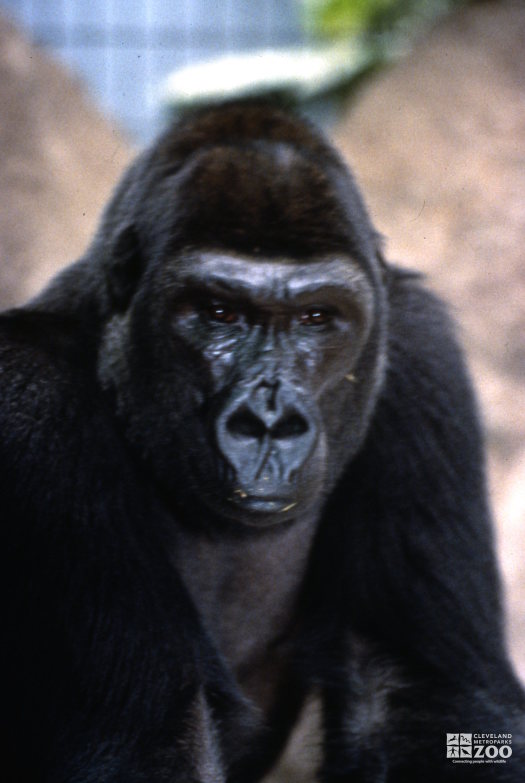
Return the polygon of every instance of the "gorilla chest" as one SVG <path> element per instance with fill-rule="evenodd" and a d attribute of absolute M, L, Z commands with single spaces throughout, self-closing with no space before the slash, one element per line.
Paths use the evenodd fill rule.
<path fill-rule="evenodd" d="M 297 603 L 306 568 L 315 525 L 308 521 L 298 522 L 286 529 L 261 533 L 240 539 L 219 541 L 187 533 L 181 533 L 175 549 L 175 563 L 206 628 L 222 657 L 231 669 L 243 693 L 266 715 L 277 705 L 286 689 L 282 687 L 289 672 L 293 642 L 299 626 Z"/>

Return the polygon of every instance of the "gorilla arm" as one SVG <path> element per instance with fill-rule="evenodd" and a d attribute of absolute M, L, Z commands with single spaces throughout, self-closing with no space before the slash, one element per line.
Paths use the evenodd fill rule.
<path fill-rule="evenodd" d="M 236 698 L 208 647 L 192 607 L 165 556 L 160 540 L 163 510 L 135 471 L 89 374 L 89 339 L 79 339 L 78 325 L 48 314 L 27 312 L 2 315 L 0 323 L 0 430 L 2 434 L 0 469 L 5 589 L 9 605 L 3 670 L 9 672 L 7 701 L 3 714 L 9 716 L 2 732 L 11 769 L 19 769 L 20 780 L 145 781 L 164 780 L 167 773 L 173 781 L 223 781 L 218 742 L 210 717 L 209 699 L 220 704 L 227 723 Z"/>
<path fill-rule="evenodd" d="M 317 545 L 316 575 L 308 588 L 315 605 L 309 613 L 314 625 L 319 615 L 332 613 L 332 631 L 340 641 L 328 645 L 342 657 L 325 664 L 333 672 L 343 672 L 343 679 L 332 678 L 324 694 L 327 737 L 324 781 L 340 780 L 341 769 L 347 775 L 359 770 L 365 780 L 383 780 L 387 770 L 406 782 L 456 780 L 456 772 L 445 755 L 446 731 L 510 733 L 514 736 L 512 769 L 488 765 L 475 767 L 475 781 L 516 780 L 525 758 L 524 698 L 506 656 L 501 619 L 500 591 L 485 491 L 480 430 L 470 384 L 444 308 L 409 275 L 393 269 L 390 285 L 390 322 L 386 380 L 363 448 L 348 468 L 326 510 Z M 333 604 L 333 595 L 341 596 L 341 603 Z"/>

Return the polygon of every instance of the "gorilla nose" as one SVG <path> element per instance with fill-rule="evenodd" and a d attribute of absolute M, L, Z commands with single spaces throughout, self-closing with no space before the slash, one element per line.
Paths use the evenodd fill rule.
<path fill-rule="evenodd" d="M 217 443 L 220 450 L 235 472 L 237 480 L 246 491 L 258 494 L 269 492 L 280 496 L 287 494 L 295 477 L 313 452 L 317 438 L 317 427 L 314 419 L 294 388 L 279 387 L 269 391 L 267 387 L 261 385 L 234 396 L 219 415 L 216 424 Z"/>
<path fill-rule="evenodd" d="M 297 438 L 307 433 L 309 426 L 305 417 L 297 411 L 289 410 L 277 419 L 273 411 L 268 411 L 266 415 L 259 415 L 245 405 L 238 410 L 233 412 L 226 423 L 226 428 L 230 435 L 239 439 L 263 440 L 267 435 L 274 440 L 281 440 Z"/>

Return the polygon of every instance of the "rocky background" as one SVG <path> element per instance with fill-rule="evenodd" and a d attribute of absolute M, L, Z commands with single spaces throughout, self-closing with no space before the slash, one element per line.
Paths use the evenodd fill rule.
<path fill-rule="evenodd" d="M 95 229 L 99 214 L 125 164 L 131 157 L 130 146 L 124 138 L 94 107 L 83 92 L 81 86 L 39 50 L 29 45 L 10 24 L 0 18 L 0 220 L 0 309 L 23 301 L 36 292 L 53 273 L 81 254 Z"/>
<path fill-rule="evenodd" d="M 447 19 L 423 38 L 405 59 L 362 85 L 333 134 L 337 145 L 354 167 L 376 224 L 385 237 L 386 257 L 426 273 L 429 285 L 447 299 L 456 318 L 478 389 L 487 434 L 489 470 L 499 552 L 506 588 L 510 647 L 518 671 L 525 680 L 525 53 L 525 4 L 519 1 L 480 2 Z M 82 253 L 95 227 L 98 214 L 131 153 L 129 143 L 91 105 L 77 84 L 39 51 L 29 47 L 10 26 L 0 21 L 0 308 L 21 302 L 37 291 L 53 272 Z M 314 764 L 312 756 L 292 749 L 272 783 L 306 779 Z M 311 753 L 315 753 L 311 717 L 300 731 Z"/>

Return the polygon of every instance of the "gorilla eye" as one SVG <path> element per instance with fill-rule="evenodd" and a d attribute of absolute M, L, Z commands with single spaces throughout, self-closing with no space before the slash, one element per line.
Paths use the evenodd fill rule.
<path fill-rule="evenodd" d="M 237 322 L 239 318 L 239 314 L 234 310 L 222 304 L 214 305 L 207 308 L 208 317 L 213 321 L 224 324 L 233 324 Z"/>
<path fill-rule="evenodd" d="M 326 310 L 316 307 L 312 307 L 300 314 L 299 319 L 299 324 L 306 326 L 323 326 L 329 323 L 332 319 L 332 314 Z"/>

